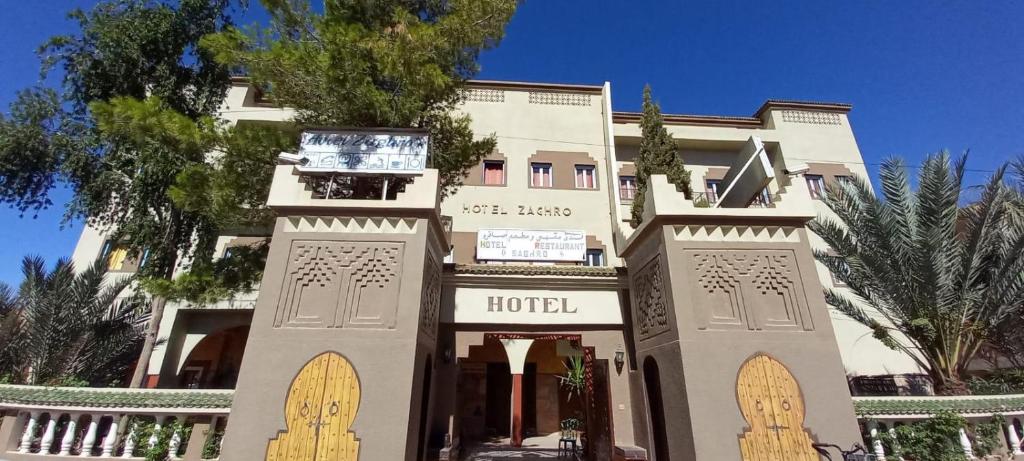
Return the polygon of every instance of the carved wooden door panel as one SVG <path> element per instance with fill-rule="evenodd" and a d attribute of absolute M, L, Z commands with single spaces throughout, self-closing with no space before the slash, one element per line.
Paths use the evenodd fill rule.
<path fill-rule="evenodd" d="M 740 437 L 741 456 L 744 461 L 818 461 L 820 457 L 811 446 L 811 438 L 803 427 L 805 411 L 802 395 L 797 381 L 782 363 L 764 354 L 758 354 L 743 364 L 738 375 L 737 396 L 739 407 L 748 425 L 747 429 Z"/>
<path fill-rule="evenodd" d="M 285 417 L 287 428 L 268 444 L 266 461 L 354 461 L 358 459 L 358 441 L 349 429 L 357 413 L 360 396 L 360 385 L 354 369 L 344 357 L 334 352 L 326 352 L 314 358 L 303 367 L 293 381 L 285 404 Z"/>

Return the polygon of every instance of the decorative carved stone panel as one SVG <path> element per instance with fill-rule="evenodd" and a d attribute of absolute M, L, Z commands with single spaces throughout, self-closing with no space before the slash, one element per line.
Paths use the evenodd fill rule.
<path fill-rule="evenodd" d="M 432 252 L 428 252 L 424 264 L 424 280 L 421 298 L 421 315 L 420 328 L 426 335 L 432 338 L 436 338 L 441 300 L 441 296 L 442 280 L 441 279 L 442 269 L 440 261 Z"/>
<path fill-rule="evenodd" d="M 394 329 L 396 322 L 401 265 L 403 257 L 403 244 L 395 242 L 360 242 L 306 241 L 296 240 L 292 244 L 275 318 L 275 328 L 371 328 Z"/>
<path fill-rule="evenodd" d="M 655 257 L 640 269 L 631 279 L 631 291 L 633 298 L 633 320 L 641 341 L 670 330 L 665 295 L 665 289 L 661 267 L 660 257 Z"/>
<path fill-rule="evenodd" d="M 691 294 L 693 309 L 699 329 L 716 330 L 734 329 L 811 331 L 815 328 L 808 309 L 806 294 L 800 277 L 795 254 L 790 250 L 687 250 L 686 255 L 692 275 Z"/>

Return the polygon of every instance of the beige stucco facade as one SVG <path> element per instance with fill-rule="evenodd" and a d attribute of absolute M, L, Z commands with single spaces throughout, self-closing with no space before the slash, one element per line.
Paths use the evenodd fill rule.
<path fill-rule="evenodd" d="M 857 432 L 844 376 L 916 373 L 912 361 L 881 345 L 865 328 L 825 305 L 820 288 L 834 286 L 831 275 L 810 253 L 825 244 L 804 227 L 809 220 L 830 214 L 823 202 L 812 198 L 799 169 L 828 178 L 867 174 L 848 116 L 849 105 L 769 101 L 750 117 L 666 115 L 665 121 L 691 174 L 692 190 L 703 193 L 706 181 L 734 177 L 752 145 L 763 145 L 771 177 L 766 182 L 770 206 L 721 208 L 697 206 L 655 176 L 642 228 L 629 226 L 630 204 L 619 182 L 632 174 L 640 136 L 638 114 L 612 111 L 611 85 L 570 85 L 472 81 L 460 109 L 471 116 L 476 136 L 495 135 L 498 148 L 471 175 L 454 195 L 440 199 L 434 170 L 414 178 L 394 200 L 315 199 L 293 165 L 278 166 L 267 203 L 279 213 L 275 227 L 219 238 L 217 257 L 233 245 L 270 237 L 270 254 L 259 291 L 213 305 L 168 304 L 149 372 L 152 386 L 180 387 L 184 370 L 203 366 L 192 356 L 206 336 L 244 324 L 250 325 L 222 460 L 265 459 L 269 442 L 292 430 L 284 397 L 292 394 L 299 376 L 324 353 L 337 353 L 359 378 L 358 411 L 349 428 L 362 459 L 412 459 L 449 456 L 486 436 L 543 436 L 568 417 L 582 413 L 596 430 L 587 436 L 593 459 L 653 459 L 658 449 L 646 359 L 655 358 L 660 376 L 660 400 L 672 459 L 740 459 L 738 435 L 751 430 L 737 401 L 737 372 L 749 359 L 764 353 L 785 365 L 799 386 L 807 412 L 802 430 L 816 441 L 853 443 Z M 477 232 L 490 229 L 580 231 L 585 234 L 588 262 L 536 260 L 529 262 L 478 259 Z M 700 282 L 710 269 L 694 262 L 711 257 L 745 261 L 765 256 L 781 264 L 783 274 L 760 280 L 750 267 L 734 274 L 733 292 L 715 294 Z M 220 116 L 229 122 L 288 120 L 294 113 L 266 103 L 244 79 L 232 86 Z M 555 376 L 574 353 L 587 358 L 589 411 L 568 404 Z M 106 243 L 102 230 L 85 229 L 73 258 L 80 265 L 100 255 Z M 527 341 L 522 358 L 499 346 L 509 341 Z M 663 295 L 658 314 L 650 317 L 652 289 Z"/>

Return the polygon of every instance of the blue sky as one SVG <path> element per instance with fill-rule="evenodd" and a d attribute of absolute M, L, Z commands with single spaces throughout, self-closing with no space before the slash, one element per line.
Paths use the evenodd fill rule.
<path fill-rule="evenodd" d="M 927 154 L 944 148 L 956 152 L 971 149 L 969 182 L 977 183 L 1003 161 L 1024 153 L 1024 28 L 1017 23 L 1024 14 L 1024 1 L 898 1 L 869 0 L 849 2 L 709 0 L 705 1 L 529 0 L 522 4 L 500 47 L 483 54 L 481 78 L 568 83 L 611 83 L 616 110 L 638 110 L 643 84 L 649 83 L 666 113 L 749 115 L 767 98 L 849 102 L 855 106 L 850 116 L 863 156 L 873 175 L 882 159 L 897 154 L 916 164 Z M 95 1 L 73 0 L 38 2 L 2 0 L 5 13 L 0 22 L 0 108 L 5 111 L 17 90 L 38 82 L 38 63 L 33 49 L 49 36 L 73 30 L 63 16 L 73 6 L 90 7 Z M 0 209 L 0 281 L 17 283 L 22 255 L 39 254 L 51 261 L 71 254 L 80 232 L 80 223 L 60 228 L 62 208 L 58 205 L 34 218 L 20 218 L 14 210 Z M 58 204 L 68 194 L 57 193 Z"/>

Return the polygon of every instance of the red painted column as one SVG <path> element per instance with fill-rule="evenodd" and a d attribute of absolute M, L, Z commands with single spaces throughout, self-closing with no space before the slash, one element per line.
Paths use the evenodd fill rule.
<path fill-rule="evenodd" d="M 511 445 L 514 447 L 521 447 L 523 442 L 522 427 L 522 374 L 512 374 L 512 410 L 511 433 Z"/>

